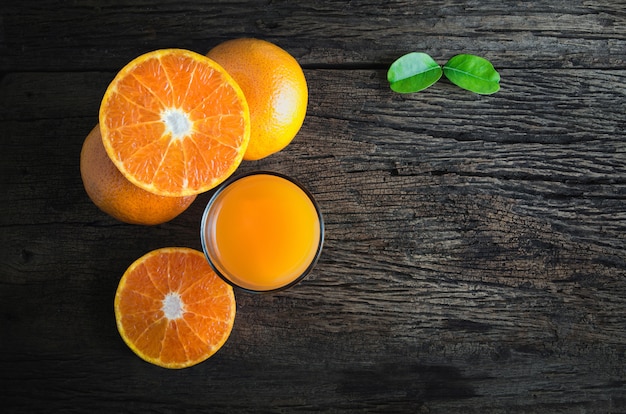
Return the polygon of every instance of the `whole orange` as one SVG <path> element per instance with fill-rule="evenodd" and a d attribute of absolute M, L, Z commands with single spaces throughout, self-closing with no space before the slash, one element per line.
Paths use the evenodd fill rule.
<path fill-rule="evenodd" d="M 80 170 L 85 190 L 96 206 L 106 213 L 123 222 L 132 224 L 153 225 L 164 223 L 174 218 L 186 210 L 195 199 L 196 195 L 180 197 L 171 197 L 155 195 L 136 186 L 126 179 L 109 158 L 103 144 L 99 125 L 95 126 L 84 141 L 80 156 Z"/>
<path fill-rule="evenodd" d="M 256 160 L 266 157 L 283 149 L 292 141 L 302 126 L 306 113 L 308 101 L 308 88 L 303 71 L 296 59 L 283 49 L 276 45 L 267 41 L 251 38 L 241 38 L 223 42 L 208 52 L 207 56 L 217 62 L 233 77 L 244 93 L 250 110 L 251 132 L 249 144 L 244 156 L 244 160 Z"/>

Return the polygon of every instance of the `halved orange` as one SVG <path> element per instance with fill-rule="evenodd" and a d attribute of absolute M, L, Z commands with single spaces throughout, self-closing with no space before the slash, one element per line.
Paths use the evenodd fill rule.
<path fill-rule="evenodd" d="M 172 247 L 153 250 L 135 261 L 126 271 L 121 279 L 115 296 L 114 307 L 118 331 L 125 342 L 137 355 L 146 361 L 165 368 L 185 368 L 202 362 L 219 350 L 230 335 L 234 322 L 236 307 L 233 289 L 215 274 L 202 253 L 193 249 L 182 247 Z"/>
<path fill-rule="evenodd" d="M 241 162 L 248 145 L 250 134 L 250 118 L 248 104 L 238 84 L 220 65 L 206 56 L 184 49 L 163 49 L 144 54 L 131 61 L 118 73 L 106 90 L 100 107 L 99 118 L 104 147 L 111 160 L 126 178 L 138 187 L 158 195 L 177 197 L 202 193 L 218 185 L 234 172 Z"/>

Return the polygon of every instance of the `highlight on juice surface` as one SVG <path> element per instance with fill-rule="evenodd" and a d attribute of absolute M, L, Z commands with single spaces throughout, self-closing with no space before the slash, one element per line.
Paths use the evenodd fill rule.
<path fill-rule="evenodd" d="M 314 266 L 321 253 L 324 236 L 324 223 L 319 207 L 311 194 L 300 184 L 287 176 L 274 172 L 258 171 L 229 179 L 219 187 L 207 205 L 202 219 L 201 238 L 204 253 L 216 273 L 233 286 L 252 292 L 267 292 L 281 290 L 294 285 L 307 275 Z"/>

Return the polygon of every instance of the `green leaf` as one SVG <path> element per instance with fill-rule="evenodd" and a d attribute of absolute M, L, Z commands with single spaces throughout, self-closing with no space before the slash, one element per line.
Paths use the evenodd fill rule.
<path fill-rule="evenodd" d="M 439 80 L 442 75 L 442 71 L 441 66 L 434 61 L 430 56 L 424 53 L 412 52 L 399 58 L 391 64 L 387 74 L 387 78 L 393 91 L 400 93 L 408 93 L 417 92 L 427 88 Z"/>
<path fill-rule="evenodd" d="M 444 65 L 443 70 L 446 77 L 454 84 L 464 89 L 480 94 L 492 94 L 496 92 L 500 89 L 499 80 L 500 82 L 500 75 L 489 61 L 481 57 L 468 54 L 461 54 L 453 57 Z"/>

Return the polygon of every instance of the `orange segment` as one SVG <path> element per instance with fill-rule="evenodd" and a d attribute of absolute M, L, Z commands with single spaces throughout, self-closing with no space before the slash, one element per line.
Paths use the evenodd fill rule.
<path fill-rule="evenodd" d="M 115 298 L 114 305 L 117 327 L 125 343 L 141 358 L 153 364 L 167 368 L 184 368 L 200 363 L 214 354 L 226 341 L 233 327 L 236 309 L 233 289 L 215 274 L 201 252 L 188 248 L 174 247 L 155 250 L 138 259 L 127 270 L 120 281 Z"/>
<path fill-rule="evenodd" d="M 140 188 L 158 195 L 177 197 L 202 193 L 218 185 L 234 172 L 241 162 L 248 145 L 250 134 L 250 116 L 247 102 L 238 84 L 219 64 L 205 56 L 183 49 L 164 49 L 147 53 L 133 60 L 120 71 L 106 90 L 101 104 L 99 116 L 103 143 L 107 153 L 115 165 L 128 180 Z"/>

